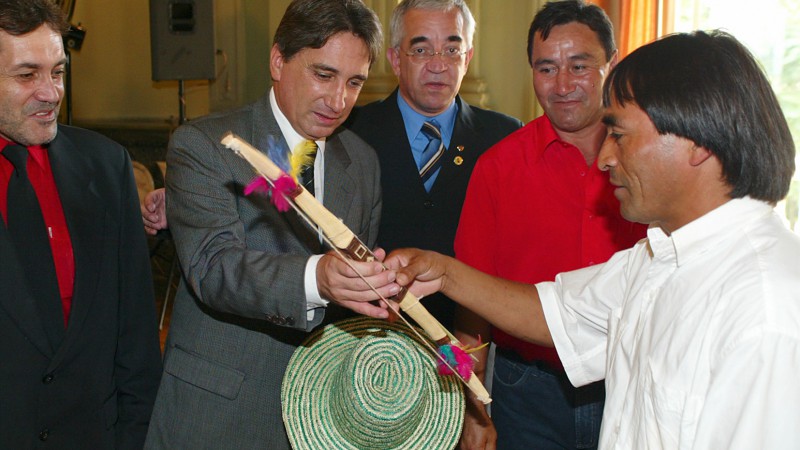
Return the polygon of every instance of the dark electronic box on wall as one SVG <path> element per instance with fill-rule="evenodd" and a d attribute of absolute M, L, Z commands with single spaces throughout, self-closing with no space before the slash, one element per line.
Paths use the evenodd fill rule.
<path fill-rule="evenodd" d="M 152 75 L 153 81 L 172 80 L 213 80 L 216 75 L 216 52 L 214 26 L 214 7 L 213 0 L 150 0 L 150 20 Z"/>

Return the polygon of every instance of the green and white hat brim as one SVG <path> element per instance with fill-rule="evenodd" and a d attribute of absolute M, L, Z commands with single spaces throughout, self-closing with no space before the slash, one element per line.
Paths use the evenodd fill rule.
<path fill-rule="evenodd" d="M 436 357 L 424 342 L 404 324 L 359 317 L 329 325 L 313 333 L 295 352 L 289 362 L 282 386 L 283 419 L 293 449 L 423 449 L 427 450 L 452 449 L 457 444 L 463 423 L 464 411 L 463 387 L 455 376 L 442 377 L 437 374 Z M 428 340 L 430 346 L 435 349 L 435 344 Z"/>

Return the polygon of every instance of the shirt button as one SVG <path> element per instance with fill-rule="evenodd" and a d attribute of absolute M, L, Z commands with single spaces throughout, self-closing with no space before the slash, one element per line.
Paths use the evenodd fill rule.
<path fill-rule="evenodd" d="M 38 436 L 41 441 L 47 441 L 47 440 L 49 437 L 49 430 L 45 428 L 46 429 L 41 430 Z"/>
<path fill-rule="evenodd" d="M 429 200 L 427 202 L 426 200 L 424 204 L 425 208 L 431 208 L 435 206 L 435 203 L 433 201 Z"/>
<path fill-rule="evenodd" d="M 53 381 L 54 377 L 55 376 L 51 373 L 46 375 L 45 375 L 42 380 L 43 383 L 45 384 L 49 384 Z"/>

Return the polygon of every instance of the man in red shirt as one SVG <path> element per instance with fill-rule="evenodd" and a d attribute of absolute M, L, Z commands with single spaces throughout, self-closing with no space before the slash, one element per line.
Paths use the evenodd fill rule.
<path fill-rule="evenodd" d="M 456 258 L 480 270 L 503 278 L 528 283 L 550 280 L 558 273 L 604 262 L 615 252 L 629 247 L 645 235 L 645 226 L 623 220 L 607 174 L 600 171 L 594 162 L 607 132 L 602 122 L 602 84 L 618 58 L 611 23 L 601 8 L 575 0 L 547 3 L 534 19 L 528 34 L 528 54 L 533 73 L 534 90 L 545 114 L 496 144 L 480 158 L 471 178 L 455 241 Z M 497 449 L 546 448 L 596 448 L 604 399 L 602 382 L 578 389 L 571 387 L 554 349 L 525 343 L 491 327 L 486 321 L 460 306 L 456 316 L 456 335 L 466 344 L 477 344 L 479 336 L 493 339 L 497 347 L 492 386 L 492 417 L 490 421 L 482 408 L 468 408 L 468 412 L 478 412 L 466 418 L 464 436 L 471 436 L 471 448 L 491 447 L 496 431 Z M 475 372 L 482 375 L 488 350 L 482 351 Z"/>
<path fill-rule="evenodd" d="M 92 132 L 56 123 L 63 94 L 66 59 L 62 36 L 67 24 L 60 9 L 50 0 L 1 0 L 0 5 L 0 209 L 0 331 L 0 444 L 4 448 L 33 448 L 43 443 L 54 448 L 134 449 L 142 447 L 160 377 L 161 367 L 150 266 L 137 206 L 138 198 L 129 158 L 123 146 Z"/>

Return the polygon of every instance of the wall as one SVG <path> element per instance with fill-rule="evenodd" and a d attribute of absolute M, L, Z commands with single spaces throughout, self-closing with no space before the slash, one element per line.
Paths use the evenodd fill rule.
<path fill-rule="evenodd" d="M 81 23 L 87 32 L 82 48 L 72 54 L 72 114 L 74 123 L 115 122 L 157 124 L 176 124 L 179 110 L 177 82 L 152 82 L 151 76 L 149 17 L 149 0 L 77 0 L 72 23 Z M 186 115 L 191 118 L 251 101 L 259 97 L 269 85 L 268 58 L 271 39 L 289 0 L 217 0 L 215 6 L 217 25 L 217 43 L 227 58 L 227 66 L 220 55 L 218 61 L 220 72 L 216 81 L 187 81 L 185 85 Z M 479 20 L 475 44 L 478 55 L 468 76 L 477 73 L 486 86 L 487 106 L 528 121 L 538 114 L 534 109 L 530 70 L 525 55 L 527 28 L 542 0 L 470 0 L 470 4 Z M 372 83 L 382 92 L 394 85 L 388 65 L 381 62 L 373 67 Z M 367 0 L 368 4 L 387 17 L 393 0 Z"/>

